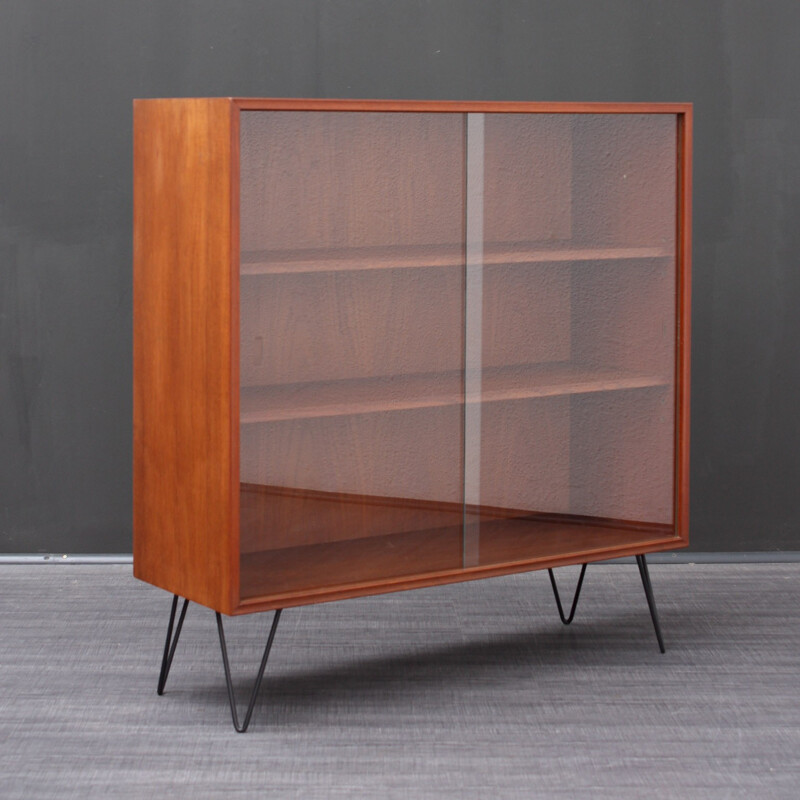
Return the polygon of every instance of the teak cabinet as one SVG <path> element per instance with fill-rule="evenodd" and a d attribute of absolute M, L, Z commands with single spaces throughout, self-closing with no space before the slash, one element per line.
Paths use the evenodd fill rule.
<path fill-rule="evenodd" d="M 134 211 L 134 572 L 137 577 L 225 614 L 237 614 L 682 547 L 688 542 L 690 167 L 691 106 L 682 104 L 590 104 L 213 99 L 135 101 Z"/>

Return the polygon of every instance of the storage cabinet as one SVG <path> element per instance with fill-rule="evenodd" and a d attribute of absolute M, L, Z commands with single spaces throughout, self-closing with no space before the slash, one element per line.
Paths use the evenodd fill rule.
<path fill-rule="evenodd" d="M 639 105 L 220 99 L 178 99 L 135 102 L 134 333 L 134 572 L 137 577 L 228 615 L 682 547 L 688 540 L 690 105 Z"/>

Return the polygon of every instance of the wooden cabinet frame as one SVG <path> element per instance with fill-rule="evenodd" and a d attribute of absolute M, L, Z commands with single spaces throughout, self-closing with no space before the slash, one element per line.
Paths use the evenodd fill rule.
<path fill-rule="evenodd" d="M 141 579 L 225 614 L 239 614 L 672 549 L 688 545 L 689 459 L 691 153 L 692 110 L 689 104 L 523 103 L 259 99 L 226 98 L 134 101 L 134 575 Z M 580 533 L 584 520 L 562 514 L 541 514 L 542 523 L 569 527 L 571 536 L 537 553 L 487 563 L 344 582 L 251 595 L 243 594 L 240 537 L 240 218 L 240 114 L 252 111 L 376 112 L 473 114 L 672 115 L 676 121 L 675 267 L 674 490 L 672 522 L 658 527 L 594 518 L 591 538 Z M 350 557 L 358 559 L 360 540 L 353 540 Z"/>

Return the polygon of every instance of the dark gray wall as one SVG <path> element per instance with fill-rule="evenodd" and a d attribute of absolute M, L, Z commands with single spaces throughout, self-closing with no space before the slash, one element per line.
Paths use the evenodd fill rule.
<path fill-rule="evenodd" d="M 695 149 L 692 537 L 696 551 L 800 549 L 800 414 L 800 124 L 800 4 L 797 0 L 676 2 L 672 0 L 335 0 L 68 0 L 4 0 L 0 5 L 0 552 L 130 552 L 131 527 L 131 101 L 133 97 L 229 95 L 533 100 L 694 101 Z"/>

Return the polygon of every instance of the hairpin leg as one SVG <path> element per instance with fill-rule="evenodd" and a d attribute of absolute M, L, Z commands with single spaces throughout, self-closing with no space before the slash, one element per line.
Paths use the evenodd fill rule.
<path fill-rule="evenodd" d="M 233 723 L 235 730 L 240 733 L 244 733 L 249 726 L 257 697 L 281 613 L 281 609 L 276 609 L 270 631 L 250 699 L 246 714 L 243 722 L 240 726 L 239 721 L 228 656 L 221 614 L 216 611 L 216 617 L 228 693 Z"/>
<path fill-rule="evenodd" d="M 656 605 L 654 597 L 645 555 L 644 554 L 635 556 L 637 561 L 649 608 L 657 639 L 661 654 L 665 653 L 665 648 L 662 635 Z"/>
<path fill-rule="evenodd" d="M 554 575 L 552 568 L 548 570 L 549 575 L 555 598 L 560 618 L 564 625 L 568 625 L 573 621 L 585 574 L 588 565 L 584 562 L 580 573 L 572 604 L 569 616 L 565 617 L 563 608 Z"/>
<path fill-rule="evenodd" d="M 173 597 L 171 611 L 158 683 L 157 690 L 158 696 L 163 695 L 166 683 L 182 628 L 188 605 L 189 600 L 185 598 L 173 639 L 173 629 L 179 596 L 175 594 Z"/>

